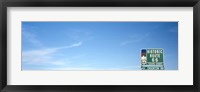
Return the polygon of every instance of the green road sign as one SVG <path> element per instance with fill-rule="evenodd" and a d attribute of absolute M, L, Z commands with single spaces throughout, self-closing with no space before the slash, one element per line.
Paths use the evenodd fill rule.
<path fill-rule="evenodd" d="M 163 49 L 147 49 L 147 62 L 163 62 Z"/>
<path fill-rule="evenodd" d="M 142 70 L 164 70 L 164 66 L 162 65 L 142 65 L 141 69 L 142 67 Z"/>
<path fill-rule="evenodd" d="M 163 56 L 164 58 L 163 54 L 164 56 L 164 50 L 162 49 L 142 49 L 141 54 L 141 63 L 142 67 L 141 65 L 142 70 L 164 70 L 164 61 Z"/>

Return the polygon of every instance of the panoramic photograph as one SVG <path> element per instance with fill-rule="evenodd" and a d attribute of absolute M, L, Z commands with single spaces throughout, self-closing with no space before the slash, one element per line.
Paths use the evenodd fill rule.
<path fill-rule="evenodd" d="M 82 21 L 78 22 L 74 21 L 67 22 L 39 21 L 41 22 L 33 21 L 23 21 L 21 27 L 22 25 L 22 52 L 21 71 L 32 71 L 36 70 L 39 71 L 45 70 L 50 71 L 97 71 L 95 70 L 104 71 L 131 71 L 138 70 L 142 71 L 151 70 L 178 70 L 178 22 L 146 22 L 114 21 L 111 22 L 107 21 Z"/>

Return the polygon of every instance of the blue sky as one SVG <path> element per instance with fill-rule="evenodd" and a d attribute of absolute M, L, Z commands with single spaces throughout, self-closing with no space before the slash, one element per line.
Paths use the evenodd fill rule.
<path fill-rule="evenodd" d="M 164 58 L 165 70 L 178 70 L 178 22 L 22 22 L 22 70 L 141 70 L 140 65 L 140 55 L 141 49 L 146 48 L 164 48 Z"/>

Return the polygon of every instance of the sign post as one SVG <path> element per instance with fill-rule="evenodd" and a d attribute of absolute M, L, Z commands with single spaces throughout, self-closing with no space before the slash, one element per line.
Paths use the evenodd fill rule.
<path fill-rule="evenodd" d="M 162 49 L 142 49 L 141 52 L 141 69 L 144 70 L 164 70 L 164 50 Z"/>

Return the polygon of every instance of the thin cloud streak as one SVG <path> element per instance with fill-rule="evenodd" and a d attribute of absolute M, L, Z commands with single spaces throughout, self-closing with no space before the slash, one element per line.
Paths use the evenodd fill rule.
<path fill-rule="evenodd" d="M 59 50 L 72 48 L 81 46 L 82 44 L 82 42 L 78 42 L 78 43 L 73 44 L 69 46 L 60 47 L 52 48 L 38 50 L 34 50 L 26 51 L 22 52 L 22 56 L 24 64 L 25 63 L 31 64 L 42 63 L 48 63 L 54 65 L 63 65 L 65 61 L 66 60 L 62 61 L 63 60 L 57 61 L 51 61 L 55 58 L 54 57 L 53 55 L 59 51 Z"/>
<path fill-rule="evenodd" d="M 90 71 L 88 70 L 96 71 L 94 70 L 103 71 L 107 70 L 111 71 L 115 71 L 118 70 L 116 71 L 121 70 L 130 70 L 131 69 L 140 68 L 140 66 L 129 66 L 121 67 L 107 68 L 100 68 L 88 66 L 75 67 L 71 67 L 67 66 L 68 67 L 56 67 L 44 69 L 45 70 L 67 70 L 80 71 L 80 70 L 85 71 Z"/>
<path fill-rule="evenodd" d="M 23 37 L 26 37 L 22 39 L 28 40 L 26 41 L 34 45 L 39 46 L 43 46 L 43 44 L 35 37 L 37 36 L 33 34 L 33 33 L 25 31 L 22 32 Z"/>
<path fill-rule="evenodd" d="M 139 35 L 129 36 L 129 40 L 127 40 L 121 43 L 120 45 L 123 46 L 128 45 L 133 43 L 140 42 L 147 38 L 149 35 L 148 33 L 147 33 L 143 35 Z"/>

